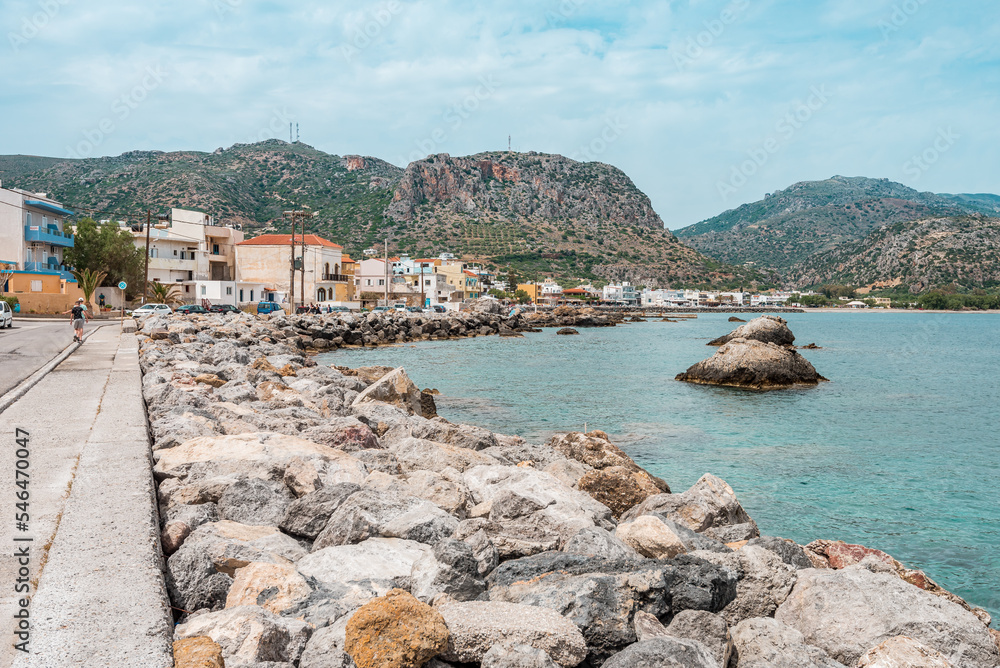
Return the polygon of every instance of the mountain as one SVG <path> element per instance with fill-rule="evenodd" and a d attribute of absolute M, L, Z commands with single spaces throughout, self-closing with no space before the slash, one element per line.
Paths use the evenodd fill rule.
<path fill-rule="evenodd" d="M 629 281 L 650 286 L 749 285 L 762 277 L 754 271 L 726 266 L 679 242 L 665 227 L 645 196 L 623 172 L 607 164 L 578 162 L 553 154 L 501 152 L 454 158 L 444 154 L 413 162 L 405 170 L 373 157 L 330 155 L 303 144 L 271 140 L 255 144 L 239 144 L 212 153 L 136 151 L 113 157 L 76 160 L 39 159 L 34 165 L 19 156 L 0 157 L 0 174 L 10 185 L 49 193 L 70 208 L 102 218 L 144 220 L 146 210 L 162 211 L 169 207 L 196 209 L 213 215 L 221 222 L 242 224 L 247 235 L 284 230 L 281 211 L 308 207 L 317 213 L 307 230 L 327 236 L 355 255 L 387 238 L 391 252 L 430 257 L 445 252 L 526 276 Z"/>
<path fill-rule="evenodd" d="M 982 288 L 995 288 L 1000 285 L 1000 219 L 978 214 L 937 216 L 893 223 L 872 232 L 860 241 L 845 243 L 832 250 L 816 254 L 791 270 L 788 278 L 801 286 L 831 283 L 866 285 L 877 283 L 885 287 L 906 286 L 915 293 L 950 284 L 967 289 Z"/>
<path fill-rule="evenodd" d="M 803 182 L 766 196 L 764 200 L 744 205 L 676 232 L 684 242 L 708 255 L 732 264 L 747 264 L 785 274 L 810 258 L 865 239 L 872 232 L 894 223 L 970 213 L 1000 214 L 1000 197 L 992 195 L 940 195 L 918 191 L 887 179 L 836 176 L 825 181 Z"/>

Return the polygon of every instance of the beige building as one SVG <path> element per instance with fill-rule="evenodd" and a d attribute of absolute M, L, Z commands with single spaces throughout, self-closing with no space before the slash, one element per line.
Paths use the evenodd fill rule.
<path fill-rule="evenodd" d="M 349 276 L 344 273 L 342 247 L 317 235 L 305 234 L 304 253 L 301 235 L 296 237 L 293 252 L 290 234 L 266 234 L 236 244 L 237 273 L 241 282 L 264 284 L 269 290 L 287 298 L 291 280 L 290 271 L 293 254 L 295 258 L 303 258 L 304 270 L 304 286 L 302 271 L 296 271 L 293 300 L 298 306 L 302 301 L 301 294 L 306 304 L 330 301 L 349 302 Z"/>

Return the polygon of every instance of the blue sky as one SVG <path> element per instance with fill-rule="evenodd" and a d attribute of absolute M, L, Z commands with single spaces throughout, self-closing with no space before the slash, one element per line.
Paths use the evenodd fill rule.
<path fill-rule="evenodd" d="M 302 141 L 330 153 L 375 155 L 399 165 L 431 153 L 469 154 L 512 147 L 611 163 L 629 173 L 671 229 L 690 224 L 797 182 L 842 175 L 883 177 L 934 192 L 1000 192 L 1000 4 L 993 0 L 689 0 L 641 2 L 578 0 L 295 2 L 244 0 L 189 0 L 179 3 L 63 0 L 0 1 L 4 40 L 0 47 L 0 153 L 90 157 L 141 149 L 205 151 L 273 136 L 288 139 L 288 121 L 299 123 Z"/>

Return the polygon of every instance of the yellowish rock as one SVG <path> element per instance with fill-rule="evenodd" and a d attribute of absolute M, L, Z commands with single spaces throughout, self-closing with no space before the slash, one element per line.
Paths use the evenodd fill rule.
<path fill-rule="evenodd" d="M 210 638 L 206 636 L 199 636 L 178 640 L 173 643 L 174 668 L 226 668 L 221 647 Z"/>
<path fill-rule="evenodd" d="M 349 620 L 346 628 L 345 649 L 359 668 L 418 668 L 447 648 L 449 634 L 444 618 L 437 610 L 423 603 L 404 590 L 395 589 L 361 607 Z"/>
<path fill-rule="evenodd" d="M 672 558 L 687 551 L 680 539 L 672 529 L 657 518 L 652 516 L 642 516 L 631 522 L 620 524 L 616 531 L 616 536 L 644 556 L 655 559 Z"/>
<path fill-rule="evenodd" d="M 280 614 L 291 607 L 296 603 L 305 599 L 310 595 L 311 589 L 305 580 L 291 564 L 252 563 L 237 570 L 226 601 L 226 609 L 247 605 L 257 605 L 276 614 Z"/>

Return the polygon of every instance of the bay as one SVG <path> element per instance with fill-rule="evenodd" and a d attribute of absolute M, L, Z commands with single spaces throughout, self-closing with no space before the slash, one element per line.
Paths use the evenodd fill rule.
<path fill-rule="evenodd" d="M 708 471 L 728 481 L 764 534 L 784 536 L 803 544 L 818 538 L 839 539 L 885 550 L 910 567 L 923 569 L 943 586 L 1000 618 L 1000 507 L 1000 446 L 996 420 L 1000 397 L 1000 315 L 971 313 L 936 314 L 860 312 L 786 314 L 799 345 L 815 342 L 823 349 L 801 351 L 830 382 L 816 387 L 762 393 L 674 382 L 674 375 L 715 352 L 706 342 L 736 327 L 722 314 L 701 314 L 697 319 L 671 323 L 651 321 L 598 329 L 580 329 L 580 336 L 557 336 L 551 328 L 518 340 L 489 337 L 368 349 L 347 349 L 319 356 L 322 363 L 352 366 L 375 365 L 403 366 L 418 386 L 436 388 L 439 413 L 448 419 L 521 436 L 538 445 L 556 431 L 600 429 L 644 467 L 667 480 L 674 491 L 683 491 Z"/>

